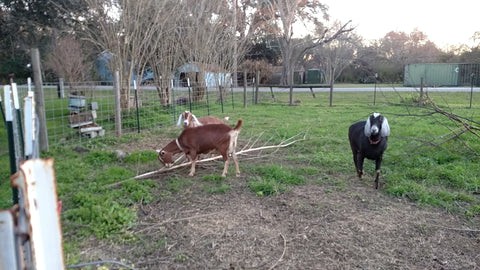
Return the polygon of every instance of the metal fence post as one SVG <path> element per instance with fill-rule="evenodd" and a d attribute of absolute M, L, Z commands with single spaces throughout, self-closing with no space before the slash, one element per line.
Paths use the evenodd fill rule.
<path fill-rule="evenodd" d="M 260 72 L 258 71 L 256 72 L 255 89 L 255 102 L 253 103 L 258 104 L 259 92 L 260 76 Z"/>
<path fill-rule="evenodd" d="M 140 133 L 140 126 L 139 113 L 138 96 L 138 91 L 137 87 L 136 80 L 133 80 L 134 88 L 135 100 L 136 112 L 137 128 L 137 132 Z"/>
<path fill-rule="evenodd" d="M 247 71 L 245 70 L 243 74 L 243 86 L 244 90 L 243 97 L 243 104 L 244 106 L 242 107 L 246 108 L 247 100 Z"/>
<path fill-rule="evenodd" d="M 473 93 L 474 81 L 475 75 L 473 72 L 471 75 L 471 86 L 470 97 L 470 101 L 469 108 L 472 108 L 472 101 Z"/>
<path fill-rule="evenodd" d="M 10 172 L 13 176 L 18 170 L 18 165 L 16 155 L 16 150 L 14 128 L 13 124 L 14 120 L 13 108 L 12 104 L 11 93 L 11 85 L 4 85 L 5 115 L 7 132 L 9 152 L 10 168 Z M 12 186 L 12 196 L 13 204 L 18 204 L 18 190 Z"/>

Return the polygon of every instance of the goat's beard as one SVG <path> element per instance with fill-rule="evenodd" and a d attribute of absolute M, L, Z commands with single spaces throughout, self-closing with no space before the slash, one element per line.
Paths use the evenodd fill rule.
<path fill-rule="evenodd" d="M 381 141 L 382 137 L 381 138 L 380 134 L 375 134 L 377 135 L 371 135 L 369 138 L 369 143 L 372 144 L 377 144 Z"/>

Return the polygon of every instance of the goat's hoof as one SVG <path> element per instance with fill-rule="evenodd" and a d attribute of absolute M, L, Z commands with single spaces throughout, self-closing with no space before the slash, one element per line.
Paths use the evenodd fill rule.
<path fill-rule="evenodd" d="M 236 173 L 236 177 L 240 177 L 242 175 L 240 173 Z"/>

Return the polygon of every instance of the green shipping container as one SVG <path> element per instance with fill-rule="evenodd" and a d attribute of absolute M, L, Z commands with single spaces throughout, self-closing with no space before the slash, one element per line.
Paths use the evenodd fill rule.
<path fill-rule="evenodd" d="M 435 63 L 423 63 L 419 64 L 410 64 L 405 66 L 404 73 L 404 86 L 411 87 L 416 87 L 420 86 L 423 78 L 423 85 L 430 87 L 453 86 L 458 86 L 459 78 L 459 73 L 460 69 L 459 64 Z"/>

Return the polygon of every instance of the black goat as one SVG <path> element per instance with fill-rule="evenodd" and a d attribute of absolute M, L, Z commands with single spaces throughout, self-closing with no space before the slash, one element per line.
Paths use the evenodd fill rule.
<path fill-rule="evenodd" d="M 353 160 L 357 171 L 358 177 L 361 178 L 363 174 L 363 164 L 365 158 L 372 160 L 375 160 L 375 188 L 378 189 L 380 171 L 383 154 L 387 147 L 388 136 L 390 135 L 390 128 L 386 117 L 383 116 L 379 113 L 372 113 L 366 121 L 362 121 L 355 123 L 350 126 L 348 135 L 353 156 Z"/>

